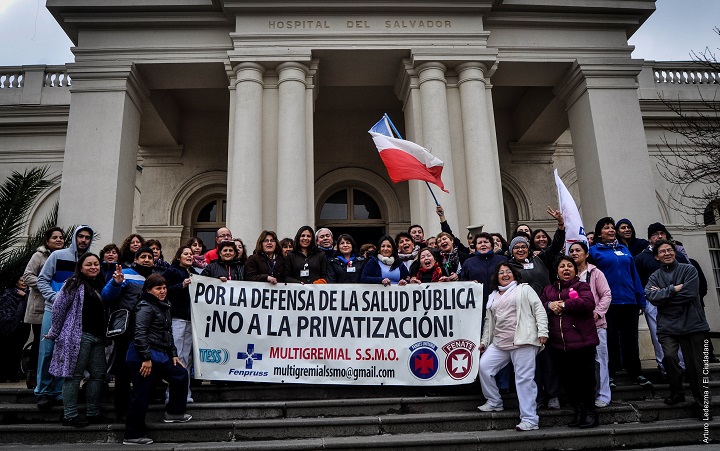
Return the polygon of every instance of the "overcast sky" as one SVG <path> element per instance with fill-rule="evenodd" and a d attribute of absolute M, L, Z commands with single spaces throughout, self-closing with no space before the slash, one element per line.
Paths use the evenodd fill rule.
<path fill-rule="evenodd" d="M 720 45 L 720 37 L 713 32 L 714 27 L 720 26 L 720 0 L 658 0 L 656 4 L 657 10 L 631 39 L 630 44 L 637 46 L 632 57 L 653 60 L 688 60 L 690 51 L 702 51 L 707 45 L 715 52 Z M 71 42 L 45 7 L 45 0 L 0 0 L 0 62 L 0 66 L 9 66 L 43 64 L 55 65 L 73 61 L 74 57 L 70 50 Z"/>

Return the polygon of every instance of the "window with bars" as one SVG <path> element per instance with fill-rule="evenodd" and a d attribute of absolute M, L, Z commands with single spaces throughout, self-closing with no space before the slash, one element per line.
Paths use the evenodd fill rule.
<path fill-rule="evenodd" d="M 707 232 L 707 238 L 708 246 L 716 290 L 719 298 L 720 298 L 720 231 Z"/>

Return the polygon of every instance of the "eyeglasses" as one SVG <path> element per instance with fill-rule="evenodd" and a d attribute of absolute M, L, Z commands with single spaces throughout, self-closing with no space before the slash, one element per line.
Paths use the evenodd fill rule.
<path fill-rule="evenodd" d="M 506 271 L 500 271 L 499 270 L 498 275 L 511 275 L 513 274 L 512 271 L 508 270 Z"/>
<path fill-rule="evenodd" d="M 222 234 L 216 235 L 219 237 L 229 237 L 233 236 L 229 233 L 224 233 L 226 234 Z"/>
<path fill-rule="evenodd" d="M 512 249 L 528 249 L 528 246 L 523 244 L 524 245 L 517 245 Z"/>
<path fill-rule="evenodd" d="M 275 241 L 274 239 L 270 238 L 263 240 L 262 243 L 274 243 Z"/>

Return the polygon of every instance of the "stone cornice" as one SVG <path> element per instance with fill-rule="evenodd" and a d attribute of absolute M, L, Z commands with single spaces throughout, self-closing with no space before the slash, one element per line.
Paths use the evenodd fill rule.
<path fill-rule="evenodd" d="M 333 12 L 403 12 L 409 11 L 429 13 L 468 13 L 472 12 L 481 13 L 491 10 L 493 0 L 440 1 L 433 0 L 350 0 L 318 1 L 314 0 L 236 0 L 232 1 L 222 1 L 223 8 L 226 12 L 235 13 L 270 12 L 302 12 L 306 13 Z"/>
<path fill-rule="evenodd" d="M 514 164 L 552 164 L 553 162 L 552 156 L 555 154 L 557 147 L 555 144 L 551 143 L 525 144 L 515 143 L 510 142 L 509 145 L 509 149 L 511 157 L 511 162 Z"/>
<path fill-rule="evenodd" d="M 149 95 L 149 91 L 145 86 L 137 70 L 132 62 L 128 61 L 115 62 L 102 64 L 72 63 L 67 64 L 69 74 L 73 80 L 73 84 L 70 89 L 71 93 L 90 92 L 126 92 L 138 110 L 142 112 L 142 100 Z"/>
<path fill-rule="evenodd" d="M 181 159 L 184 147 L 181 144 L 176 146 L 138 146 L 138 161 L 141 162 L 143 167 L 157 167 L 178 166 L 182 166 L 182 162 Z"/>
<path fill-rule="evenodd" d="M 636 78 L 642 69 L 643 60 L 621 59 L 622 60 L 610 59 L 584 60 L 579 59 L 572 66 L 564 80 L 558 84 L 554 91 L 556 95 L 565 101 L 566 108 L 570 108 L 588 89 L 628 89 L 637 90 L 638 83 Z"/>

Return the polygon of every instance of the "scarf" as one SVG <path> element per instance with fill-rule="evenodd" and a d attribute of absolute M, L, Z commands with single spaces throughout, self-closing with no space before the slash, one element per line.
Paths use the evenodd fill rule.
<path fill-rule="evenodd" d="M 350 259 L 347 259 L 340 254 L 339 255 L 338 253 L 337 258 L 346 265 L 351 266 L 356 257 L 354 254 L 351 254 L 351 255 Z"/>
<path fill-rule="evenodd" d="M 453 248 L 451 252 L 441 252 L 440 254 L 442 258 L 442 264 L 445 268 L 448 274 L 452 274 L 452 273 L 456 272 L 460 262 L 457 250 L 457 248 Z"/>
<path fill-rule="evenodd" d="M 393 257 L 387 257 L 380 255 L 378 255 L 378 260 L 388 266 L 392 266 L 394 264 L 395 260 L 395 258 Z"/>
<path fill-rule="evenodd" d="M 422 273 L 426 274 L 428 273 L 432 273 L 431 282 L 438 282 L 442 275 L 442 271 L 439 264 L 435 262 L 434 266 L 428 269 L 420 267 L 418 272 L 415 277 L 422 280 Z"/>
<path fill-rule="evenodd" d="M 420 247 L 416 245 L 413 250 L 410 254 L 407 254 L 399 253 L 399 257 L 401 261 L 403 261 L 414 260 L 417 256 L 418 253 L 420 249 Z"/>
<path fill-rule="evenodd" d="M 498 286 L 498 290 L 494 291 L 489 297 L 486 309 L 490 309 L 495 300 L 500 300 L 511 293 L 518 285 L 516 280 L 506 286 L 502 287 L 503 286 Z"/>

